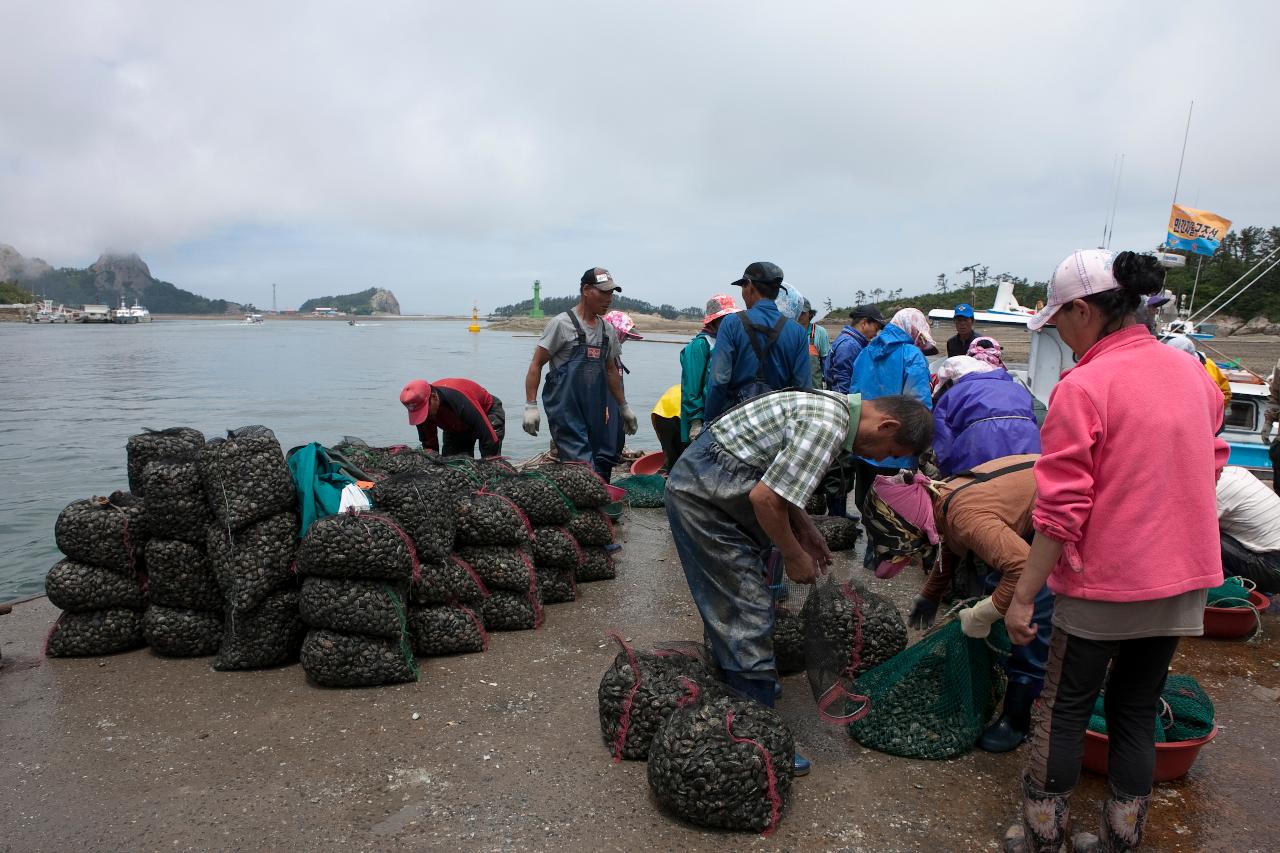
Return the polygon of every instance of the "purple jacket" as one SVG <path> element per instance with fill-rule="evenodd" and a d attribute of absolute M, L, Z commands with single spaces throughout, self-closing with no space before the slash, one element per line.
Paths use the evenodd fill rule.
<path fill-rule="evenodd" d="M 1000 457 L 1041 453 L 1040 433 L 1035 420 L 1032 395 L 1005 370 L 997 369 L 989 372 L 968 374 L 956 381 L 936 403 L 933 411 L 935 424 L 934 449 L 942 475 L 951 476 Z"/>

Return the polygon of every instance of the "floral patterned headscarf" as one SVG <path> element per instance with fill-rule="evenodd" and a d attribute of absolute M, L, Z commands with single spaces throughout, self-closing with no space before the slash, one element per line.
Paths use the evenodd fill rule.
<path fill-rule="evenodd" d="M 931 335 L 929 323 L 923 312 L 915 308 L 904 308 L 896 312 L 890 320 L 890 324 L 897 326 L 907 333 L 915 344 L 926 354 L 937 353 L 937 347 Z"/>
<path fill-rule="evenodd" d="M 994 367 L 1005 368 L 1002 358 L 1003 348 L 997 340 L 988 336 L 974 338 L 967 351 L 967 355 Z"/>

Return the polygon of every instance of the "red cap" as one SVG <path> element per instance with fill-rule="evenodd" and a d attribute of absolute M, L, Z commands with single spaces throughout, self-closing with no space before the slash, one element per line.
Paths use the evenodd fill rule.
<path fill-rule="evenodd" d="M 400 395 L 400 402 L 408 409 L 409 423 L 414 426 L 420 425 L 428 418 L 432 386 L 424 380 L 413 380 L 406 384 Z"/>

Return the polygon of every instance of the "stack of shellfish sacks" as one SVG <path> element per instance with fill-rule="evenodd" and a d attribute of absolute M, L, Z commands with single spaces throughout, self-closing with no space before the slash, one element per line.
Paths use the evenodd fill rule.
<path fill-rule="evenodd" d="M 270 429 L 245 427 L 206 443 L 198 431 L 183 427 L 134 435 L 127 444 L 130 491 L 73 503 L 62 512 L 56 527 L 58 545 L 68 557 L 49 572 L 46 587 L 52 602 L 65 611 L 49 636 L 48 653 L 55 656 L 107 654 L 147 644 L 165 657 L 215 655 L 217 669 L 248 669 L 288 663 L 300 657 L 310 679 L 325 686 L 364 686 L 415 680 L 418 673 L 412 657 L 478 652 L 487 649 L 489 631 L 537 629 L 545 618 L 543 606 L 576 600 L 580 582 L 615 578 L 613 526 L 601 508 L 609 501 L 604 482 L 586 465 L 553 462 L 522 473 L 502 460 L 443 459 L 432 452 L 344 443 L 337 447 L 376 483 L 368 493 L 375 510 L 322 518 L 300 532 L 297 492 L 279 443 Z"/>

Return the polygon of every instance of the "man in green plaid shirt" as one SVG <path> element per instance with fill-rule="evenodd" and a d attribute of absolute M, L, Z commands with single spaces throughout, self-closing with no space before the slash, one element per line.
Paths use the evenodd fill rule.
<path fill-rule="evenodd" d="M 814 583 L 831 560 L 831 553 L 803 507 L 841 450 L 874 459 L 920 454 L 932 443 L 932 414 L 919 400 L 908 396 L 889 396 L 863 402 L 859 395 L 820 391 L 784 390 L 762 395 L 726 412 L 699 435 L 671 470 L 666 487 L 665 503 L 671 530 L 693 598 L 699 610 L 712 651 L 730 686 L 772 708 L 778 681 L 772 641 L 775 608 L 765 561 L 774 547 L 782 555 L 787 576 L 796 583 Z"/>

